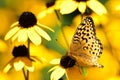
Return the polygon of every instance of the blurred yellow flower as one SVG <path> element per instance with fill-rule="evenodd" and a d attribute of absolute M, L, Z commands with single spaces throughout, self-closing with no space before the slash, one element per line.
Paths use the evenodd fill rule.
<path fill-rule="evenodd" d="M 120 0 L 108 0 L 107 5 L 106 5 L 108 9 L 110 14 L 114 15 L 115 17 L 119 17 L 120 15 Z"/>
<path fill-rule="evenodd" d="M 35 61 L 31 58 L 37 59 L 36 60 L 42 61 L 38 59 L 38 58 L 34 56 L 32 57 L 32 55 L 30 59 L 28 48 L 25 47 L 27 46 L 21 45 L 17 47 L 14 47 L 12 54 L 12 55 L 15 57 L 11 59 L 4 68 L 3 71 L 4 72 L 8 72 L 13 66 L 17 72 L 18 71 L 24 68 L 24 66 L 27 70 L 32 71 L 34 71 L 34 66 L 32 65 L 32 61 Z"/>
<path fill-rule="evenodd" d="M 38 19 L 39 17 L 40 19 L 46 16 L 46 15 L 51 13 L 55 11 L 53 10 L 58 10 L 59 8 L 59 3 L 55 1 L 57 0 L 48 0 L 48 1 L 45 6 L 45 10 L 41 11 L 38 15 Z"/>
<path fill-rule="evenodd" d="M 5 36 L 5 40 L 7 40 L 11 38 L 12 38 L 12 41 L 16 40 L 18 37 L 18 42 L 25 42 L 29 39 L 28 38 L 36 45 L 39 45 L 40 44 L 42 40 L 41 41 L 41 36 L 47 40 L 50 41 L 51 39 L 49 35 L 43 30 L 39 27 L 42 27 L 48 29 L 52 31 L 54 31 L 52 29 L 48 27 L 37 22 L 37 20 L 34 14 L 30 12 L 23 12 L 19 19 L 20 20 L 16 22 L 11 25 L 11 29 L 12 28 Z"/>
<path fill-rule="evenodd" d="M 73 12 L 74 11 L 78 8 L 78 10 L 82 13 L 84 13 L 86 9 L 87 6 L 91 9 L 96 13 L 99 15 L 101 15 L 107 13 L 107 11 L 105 7 L 104 8 L 104 4 L 103 6 L 98 0 L 59 0 L 57 1 L 61 1 L 60 8 L 60 13 L 64 14 L 68 14 Z"/>

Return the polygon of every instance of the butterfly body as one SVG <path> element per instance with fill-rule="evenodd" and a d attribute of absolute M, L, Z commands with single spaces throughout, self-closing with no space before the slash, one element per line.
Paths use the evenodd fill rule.
<path fill-rule="evenodd" d="M 70 46 L 70 50 L 71 51 L 67 52 L 67 56 L 69 56 L 74 59 L 76 60 L 76 65 L 83 66 L 92 67 L 90 66 L 100 67 L 100 68 L 104 66 L 98 63 L 98 59 L 102 53 L 102 49 L 103 49 L 102 45 L 100 41 L 96 36 L 96 33 L 94 23 L 91 17 L 86 17 L 77 28 L 75 34 L 74 34 L 72 42 Z"/>

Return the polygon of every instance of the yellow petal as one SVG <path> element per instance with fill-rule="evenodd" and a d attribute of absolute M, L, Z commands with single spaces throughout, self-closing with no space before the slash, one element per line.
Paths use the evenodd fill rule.
<path fill-rule="evenodd" d="M 40 58 L 36 56 L 32 56 L 30 57 L 42 63 L 44 62 L 48 63 L 48 62 L 45 58 L 41 57 Z"/>
<path fill-rule="evenodd" d="M 42 11 L 38 14 L 38 18 L 41 19 L 46 16 L 47 12 L 45 9 L 44 11 Z"/>
<path fill-rule="evenodd" d="M 49 72 L 50 72 L 58 68 L 60 68 L 59 64 L 58 66 L 55 66 L 48 71 Z"/>
<path fill-rule="evenodd" d="M 53 32 L 54 32 L 54 30 L 50 28 L 49 27 L 39 23 L 37 23 L 37 26 L 42 27 L 48 29 Z"/>
<path fill-rule="evenodd" d="M 3 72 L 7 73 L 12 67 L 10 64 L 7 64 L 3 70 Z"/>
<path fill-rule="evenodd" d="M 89 0 L 91 1 L 87 1 L 87 6 L 93 10 L 93 11 L 99 15 L 106 14 L 107 12 L 106 7 L 105 9 L 104 5 L 102 5 L 99 1 L 95 0 Z"/>
<path fill-rule="evenodd" d="M 16 58 L 15 62 L 19 63 L 18 62 L 18 61 L 24 63 L 23 67 L 24 65 L 25 67 L 25 68 L 32 72 L 34 71 L 34 66 L 32 66 L 32 62 L 29 58 L 25 57 L 20 57 Z"/>
<path fill-rule="evenodd" d="M 14 64 L 13 64 L 16 71 L 17 71 L 21 70 L 24 66 L 24 62 L 23 62 L 19 60 L 18 62 L 14 62 Z"/>
<path fill-rule="evenodd" d="M 20 34 L 20 30 L 17 32 L 16 33 L 12 38 L 12 42 L 16 40 L 17 39 L 19 34 Z"/>
<path fill-rule="evenodd" d="M 27 57 L 20 57 L 20 59 L 23 63 L 24 62 L 25 65 L 28 66 L 32 66 L 32 61 Z"/>
<path fill-rule="evenodd" d="M 39 19 L 41 19 L 47 15 L 48 14 L 52 13 L 54 11 L 54 7 L 52 6 L 48 8 L 47 8 L 39 13 L 38 16 Z"/>
<path fill-rule="evenodd" d="M 32 72 L 34 71 L 34 66 L 25 66 L 26 68 L 27 69 Z"/>
<path fill-rule="evenodd" d="M 53 80 L 59 80 L 65 73 L 65 69 L 64 69 L 60 67 L 56 69 L 51 73 L 50 79 Z"/>
<path fill-rule="evenodd" d="M 65 0 L 56 0 L 55 3 L 54 8 L 57 10 L 61 9 L 60 8 L 60 4 Z"/>
<path fill-rule="evenodd" d="M 60 63 L 60 59 L 54 59 L 50 61 L 50 64 L 59 64 Z"/>
<path fill-rule="evenodd" d="M 44 38 L 49 41 L 51 40 L 50 36 L 43 30 L 37 26 L 34 26 L 35 31 L 41 36 Z"/>
<path fill-rule="evenodd" d="M 19 27 L 15 27 L 13 28 L 6 34 L 4 39 L 7 40 L 13 36 L 20 28 Z"/>
<path fill-rule="evenodd" d="M 74 1 L 70 0 L 71 1 L 67 0 L 69 1 L 65 0 L 67 1 L 62 2 L 60 6 L 60 13 L 63 14 L 67 14 L 71 13 L 77 9 L 78 3 Z"/>
<path fill-rule="evenodd" d="M 54 7 L 52 6 L 51 8 L 50 6 L 47 10 L 48 15 L 49 14 L 53 12 L 54 11 Z"/>
<path fill-rule="evenodd" d="M 35 32 L 33 28 L 29 28 L 27 32 L 28 34 L 29 39 L 36 45 L 42 44 L 41 43 L 41 37 Z"/>
<path fill-rule="evenodd" d="M 19 32 L 18 38 L 18 42 L 26 42 L 28 38 L 27 31 L 27 29 L 21 29 Z"/>
<path fill-rule="evenodd" d="M 82 13 L 84 13 L 86 9 L 86 3 L 81 1 L 78 5 L 78 10 Z"/>
<path fill-rule="evenodd" d="M 19 25 L 19 24 L 18 20 L 17 22 L 13 23 L 10 27 L 14 27 Z"/>

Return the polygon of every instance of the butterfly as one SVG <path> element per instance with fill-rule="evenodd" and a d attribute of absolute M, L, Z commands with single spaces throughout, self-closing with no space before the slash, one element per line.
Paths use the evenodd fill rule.
<path fill-rule="evenodd" d="M 83 66 L 84 68 L 84 66 L 87 67 L 97 67 L 101 68 L 104 66 L 98 63 L 98 58 L 100 58 L 103 49 L 101 41 L 96 37 L 96 32 L 94 22 L 92 18 L 92 17 L 89 16 L 87 17 L 83 20 L 82 21 L 78 27 L 77 28 L 73 37 L 72 42 L 70 46 L 70 49 L 65 56 L 62 57 L 60 62 L 61 66 L 63 66 L 65 68 L 71 67 L 75 65 Z"/>

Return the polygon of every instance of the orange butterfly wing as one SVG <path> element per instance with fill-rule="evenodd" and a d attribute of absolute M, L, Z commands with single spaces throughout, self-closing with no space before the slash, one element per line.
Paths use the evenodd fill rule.
<path fill-rule="evenodd" d="M 78 65 L 81 66 L 91 66 L 104 67 L 96 61 L 98 61 L 98 59 L 102 53 L 102 49 L 103 49 L 102 45 L 100 41 L 96 36 L 96 33 L 94 23 L 92 18 L 90 17 L 86 17 L 77 28 L 77 29 L 73 37 L 72 44 L 71 42 L 70 48 L 70 52 L 69 50 L 68 55 L 76 59 Z"/>

